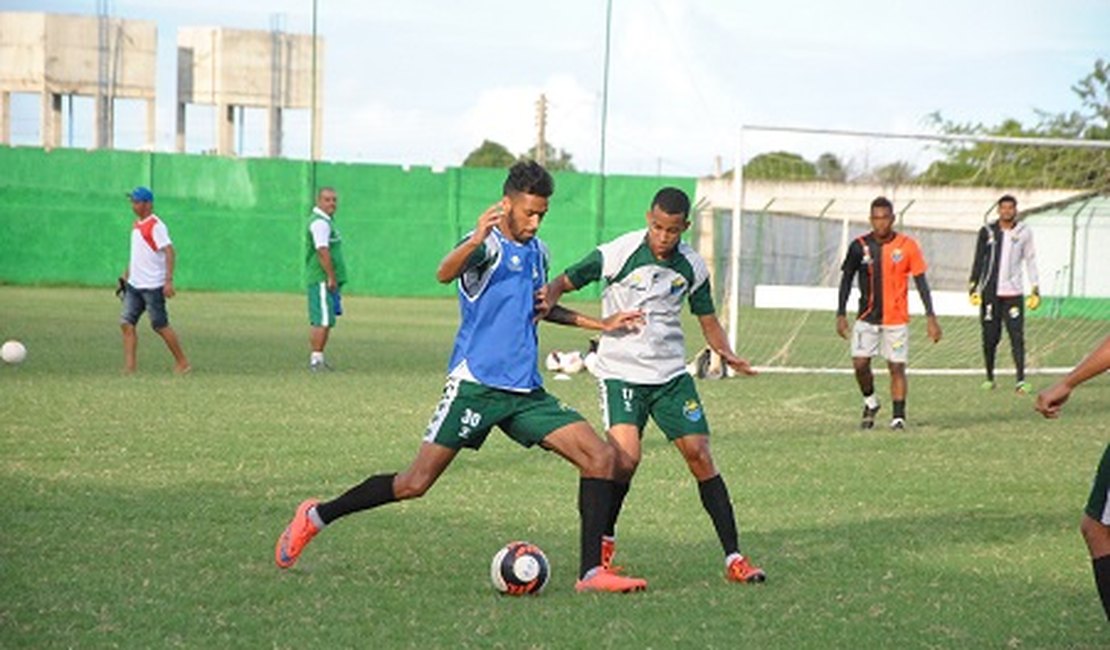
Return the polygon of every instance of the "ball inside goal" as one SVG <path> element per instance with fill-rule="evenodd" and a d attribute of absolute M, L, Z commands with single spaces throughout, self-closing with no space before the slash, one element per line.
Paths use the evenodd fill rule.
<path fill-rule="evenodd" d="M 503 594 L 516 596 L 540 593 L 546 585 L 550 576 L 550 566 L 545 554 L 538 546 L 524 541 L 513 541 L 500 548 L 492 559 L 490 571 L 491 581 L 495 589 Z"/>

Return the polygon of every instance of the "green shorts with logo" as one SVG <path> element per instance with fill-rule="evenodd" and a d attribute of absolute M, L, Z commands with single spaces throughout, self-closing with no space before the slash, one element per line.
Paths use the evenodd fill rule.
<path fill-rule="evenodd" d="M 491 388 L 472 382 L 449 378 L 441 399 L 423 437 L 425 442 L 433 442 L 452 449 L 470 448 L 479 449 L 495 425 L 513 440 L 525 447 L 530 447 L 539 443 L 550 433 L 564 426 L 586 420 L 577 411 L 540 388 L 527 393 L 521 393 Z"/>
<path fill-rule="evenodd" d="M 1108 502 L 1110 498 L 1110 444 L 1105 449 L 1099 465 L 1085 509 L 1087 515 L 1105 525 L 1110 525 L 1110 510 Z"/>
<path fill-rule="evenodd" d="M 641 437 L 649 416 L 653 419 L 668 439 L 672 441 L 687 435 L 709 433 L 709 426 L 693 380 L 686 372 L 663 384 L 637 384 L 614 379 L 606 379 L 599 382 L 604 423 L 606 429 L 618 424 L 634 424 L 640 431 Z"/>

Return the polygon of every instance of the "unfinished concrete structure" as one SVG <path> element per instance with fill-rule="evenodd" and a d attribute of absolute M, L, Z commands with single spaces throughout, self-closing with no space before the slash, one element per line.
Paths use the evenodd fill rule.
<path fill-rule="evenodd" d="M 94 144 L 95 148 L 112 148 L 114 138 L 114 103 L 117 98 L 144 100 L 146 104 L 146 146 L 153 149 L 155 137 L 155 76 L 157 36 L 155 22 L 124 20 L 102 14 L 98 16 L 85 16 L 24 12 L 0 12 L 0 144 L 11 144 L 11 93 L 39 93 L 42 98 L 41 121 L 42 146 L 47 149 L 62 146 L 62 99 L 63 95 L 95 97 Z"/>
<path fill-rule="evenodd" d="M 311 36 L 286 33 L 278 29 L 270 31 L 243 30 L 214 27 L 191 27 L 178 30 L 178 79 L 176 151 L 184 151 L 186 106 L 191 103 L 216 106 L 216 154 L 235 155 L 233 140 L 236 107 L 266 108 L 268 112 L 268 156 L 281 156 L 282 111 L 286 109 L 310 109 L 312 114 L 311 157 L 319 160 L 322 141 L 323 38 L 317 37 L 315 50 Z"/>

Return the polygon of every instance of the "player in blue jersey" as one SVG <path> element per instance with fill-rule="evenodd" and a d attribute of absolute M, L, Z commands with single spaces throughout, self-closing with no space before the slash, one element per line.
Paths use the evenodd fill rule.
<path fill-rule="evenodd" d="M 581 559 L 577 591 L 631 592 L 646 589 L 646 581 L 621 575 L 601 566 L 601 539 L 615 490 L 611 477 L 615 454 L 580 414 L 545 391 L 538 370 L 537 312 L 591 324 L 606 331 L 625 328 L 639 315 L 619 313 L 601 323 L 557 306 L 549 310 L 543 291 L 547 278 L 547 249 L 536 236 L 555 186 L 549 172 L 531 160 L 513 165 L 504 184 L 503 197 L 480 216 L 476 226 L 441 262 L 436 277 L 442 283 L 457 281 L 461 320 L 450 360 L 446 386 L 414 460 L 404 472 L 376 474 L 331 501 L 305 500 L 276 543 L 275 561 L 280 568 L 292 567 L 308 542 L 324 527 L 341 517 L 394 502 L 424 496 L 462 448 L 479 449 L 495 425 L 520 445 L 553 451 L 575 465 L 580 474 L 578 501 L 581 524 Z"/>

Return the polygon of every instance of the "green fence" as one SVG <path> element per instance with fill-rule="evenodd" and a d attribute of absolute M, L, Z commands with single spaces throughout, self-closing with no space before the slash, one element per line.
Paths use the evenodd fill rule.
<path fill-rule="evenodd" d="M 179 258 L 175 280 L 180 288 L 237 291 L 300 291 L 304 229 L 312 201 L 312 184 L 334 186 L 340 195 L 336 222 L 344 236 L 350 293 L 383 296 L 448 296 L 453 289 L 436 284 L 434 273 L 440 259 L 473 225 L 479 213 L 498 198 L 506 171 L 470 168 L 429 169 L 367 164 L 316 163 L 275 159 L 238 159 L 176 154 L 0 147 L 0 283 L 109 286 L 126 266 L 133 215 L 124 193 L 136 185 L 148 185 L 155 193 L 155 212 L 167 223 Z M 551 249 L 556 272 L 576 260 L 596 244 L 642 225 L 653 192 L 663 185 L 675 185 L 694 195 L 696 178 L 601 176 L 595 174 L 555 173 L 556 193 L 540 234 Z"/>

